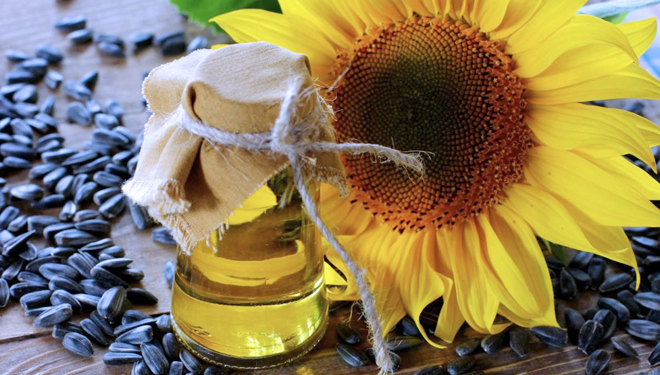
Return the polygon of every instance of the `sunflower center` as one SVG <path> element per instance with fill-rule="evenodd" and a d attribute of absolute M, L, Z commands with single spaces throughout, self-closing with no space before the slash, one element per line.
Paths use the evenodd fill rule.
<path fill-rule="evenodd" d="M 421 229 L 430 225 L 440 227 L 462 221 L 501 201 L 505 188 L 522 178 L 524 156 L 532 144 L 529 130 L 524 123 L 525 89 L 520 79 L 512 73 L 515 63 L 504 51 L 501 42 L 488 40 L 487 35 L 459 21 L 415 16 L 402 23 L 387 25 L 374 30 L 357 41 L 352 49 L 340 55 L 335 66 L 335 74 L 343 76 L 331 102 L 336 114 L 335 125 L 340 141 L 359 141 L 379 144 L 405 151 L 425 151 L 425 180 L 420 180 L 389 163 L 377 163 L 369 156 L 346 156 L 343 161 L 356 198 L 352 201 L 381 216 L 398 230 Z"/>

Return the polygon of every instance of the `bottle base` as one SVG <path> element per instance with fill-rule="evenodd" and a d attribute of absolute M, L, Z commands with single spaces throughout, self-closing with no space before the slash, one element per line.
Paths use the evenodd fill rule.
<path fill-rule="evenodd" d="M 318 330 L 304 342 L 296 348 L 277 354 L 261 357 L 238 357 L 230 356 L 210 350 L 196 342 L 177 325 L 175 317 L 171 315 L 171 322 L 173 332 L 180 344 L 196 356 L 211 364 L 245 370 L 252 369 L 261 369 L 274 367 L 288 363 L 298 359 L 309 352 L 317 345 L 324 335 L 327 329 L 328 321 L 328 315 L 326 314 L 324 320 L 320 325 Z"/>

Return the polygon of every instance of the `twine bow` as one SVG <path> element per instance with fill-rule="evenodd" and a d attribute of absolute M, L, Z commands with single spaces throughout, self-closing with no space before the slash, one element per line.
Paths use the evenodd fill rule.
<path fill-rule="evenodd" d="M 423 164 L 417 155 L 409 155 L 393 149 L 376 144 L 358 143 L 337 143 L 320 141 L 319 123 L 294 123 L 296 99 L 305 94 L 301 80 L 295 80 L 290 83 L 285 97 L 281 104 L 279 115 L 271 131 L 258 133 L 232 133 L 209 126 L 189 116 L 183 107 L 179 107 L 180 126 L 192 134 L 201 137 L 216 146 L 236 146 L 249 151 L 259 151 L 285 155 L 289 161 L 293 172 L 294 182 L 301 196 L 309 216 L 329 243 L 337 252 L 355 277 L 359 295 L 362 300 L 365 317 L 371 334 L 376 357 L 376 362 L 382 373 L 391 373 L 394 369 L 394 364 L 383 340 L 382 326 L 377 315 L 374 296 L 366 282 L 366 271 L 353 261 L 346 251 L 319 216 L 318 208 L 304 181 L 315 177 L 304 171 L 314 167 L 314 161 L 306 155 L 323 152 L 360 154 L 365 153 L 378 156 L 381 161 L 388 161 L 421 174 L 423 173 Z"/>

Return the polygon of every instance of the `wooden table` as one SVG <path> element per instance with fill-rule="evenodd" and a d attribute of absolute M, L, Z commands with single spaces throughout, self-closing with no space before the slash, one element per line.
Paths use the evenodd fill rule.
<path fill-rule="evenodd" d="M 144 72 L 174 58 L 163 58 L 155 47 L 136 54 L 128 54 L 126 59 L 102 57 L 93 44 L 75 48 L 52 25 L 62 16 L 84 14 L 88 20 L 88 26 L 98 32 L 118 35 L 127 39 L 134 32 L 145 31 L 158 34 L 176 30 L 187 29 L 189 38 L 203 32 L 215 42 L 224 42 L 223 36 L 215 36 L 195 26 L 190 26 L 166 0 L 115 0 L 111 1 L 85 0 L 58 1 L 52 0 L 0 0 L 0 50 L 14 48 L 32 54 L 38 45 L 44 43 L 52 45 L 65 52 L 66 58 L 58 69 L 66 78 L 76 80 L 89 71 L 98 70 L 101 74 L 93 97 L 102 103 L 111 98 L 117 99 L 127 111 L 124 120 L 127 127 L 138 133 L 148 117 L 141 103 L 141 83 Z M 0 310 L 0 374 L 44 375 L 49 374 L 130 374 L 130 366 L 105 366 L 102 360 L 103 348 L 96 347 L 96 354 L 91 358 L 82 358 L 69 353 L 50 334 L 51 330 L 34 328 L 17 303 L 12 301 L 8 307 Z M 169 309 L 170 291 L 164 279 L 163 270 L 166 261 L 174 259 L 176 249 L 155 243 L 151 240 L 149 231 L 140 231 L 135 228 L 129 215 L 125 215 L 114 224 L 112 237 L 117 244 L 125 248 L 128 256 L 135 259 L 134 266 L 144 270 L 145 276 L 141 286 L 158 295 L 159 304 L 141 310 L 154 315 L 167 313 Z M 478 354 L 476 369 L 491 374 L 582 374 L 587 357 L 572 346 L 561 349 L 552 349 L 533 339 L 531 356 L 522 360 L 517 359 L 510 349 L 504 349 L 496 355 Z M 328 332 L 318 346 L 300 361 L 285 367 L 251 373 L 260 375 L 283 374 L 309 375 L 316 374 L 377 374 L 377 369 L 373 365 L 360 368 L 350 368 L 336 355 L 334 347 L 337 342 L 335 326 L 349 317 L 350 308 L 344 308 L 332 314 Z M 452 344 L 448 350 L 439 350 L 425 344 L 401 354 L 403 365 L 400 374 L 410 374 L 427 365 L 443 364 L 456 357 Z M 613 354 L 607 374 L 629 374 L 650 369 L 645 358 L 654 345 L 629 338 L 642 356 L 641 360 L 628 359 L 614 352 L 610 343 L 603 347 Z M 65 120 L 64 109 L 68 101 L 59 89 L 54 117 L 60 121 L 59 131 L 66 137 L 66 147 L 79 148 L 89 138 L 92 129 L 69 124 Z M 457 335 L 457 344 L 468 337 L 480 337 L 474 330 L 465 328 Z M 8 177 L 9 184 L 17 184 L 27 180 L 27 173 L 19 173 Z M 0 57 L 0 76 L 4 76 L 12 65 Z M 40 101 L 48 95 L 49 90 L 40 84 Z M 353 323 L 367 333 L 362 322 L 356 322 L 354 313 Z"/>

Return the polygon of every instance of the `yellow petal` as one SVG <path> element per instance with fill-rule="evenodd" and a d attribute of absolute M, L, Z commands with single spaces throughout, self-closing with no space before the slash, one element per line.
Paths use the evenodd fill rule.
<path fill-rule="evenodd" d="M 584 4 L 587 0 L 547 0 L 542 2 L 533 17 L 519 29 L 512 33 L 507 42 L 507 53 L 512 54 L 523 52 L 535 46 L 557 30 L 564 24 L 569 21 Z"/>
<path fill-rule="evenodd" d="M 577 102 L 584 102 L 596 100 L 621 99 L 626 98 L 660 99 L 660 83 L 642 68 L 637 65 L 631 65 L 612 75 L 594 79 L 575 85 L 544 91 L 529 91 L 527 99 L 529 103 L 547 104 L 545 105 Z"/>
<path fill-rule="evenodd" d="M 493 323 L 500 303 L 495 296 L 483 269 L 481 252 L 482 246 L 476 226 L 473 222 L 468 222 L 463 225 L 457 225 L 449 232 L 450 236 L 449 242 L 453 245 L 449 253 L 458 300 L 458 304 L 462 314 L 470 326 L 479 332 L 486 333 L 493 333 L 499 329 Z"/>
<path fill-rule="evenodd" d="M 349 48 L 360 34 L 357 31 L 354 25 L 341 14 L 336 7 L 336 2 L 326 1 L 279 0 L 279 2 L 282 12 L 285 16 L 291 16 L 308 20 L 311 24 L 315 25 L 317 30 L 325 35 L 326 39 L 332 43 L 337 48 Z"/>
<path fill-rule="evenodd" d="M 556 105 L 543 105 L 531 104 L 528 108 L 527 123 L 539 142 L 560 150 L 571 150 L 579 147 L 592 146 L 614 151 L 618 155 L 632 154 L 650 166 L 655 166 L 655 160 L 646 140 L 626 111 L 613 111 L 607 108 L 575 103 Z"/>
<path fill-rule="evenodd" d="M 222 28 L 237 42 L 242 43 L 260 41 L 264 41 L 278 45 L 294 52 L 308 55 L 313 65 L 330 66 L 334 63 L 335 55 L 335 50 L 329 41 L 318 33 L 318 29 L 304 18 L 282 15 L 258 9 L 243 9 L 214 17 L 211 21 L 215 22 Z"/>
<path fill-rule="evenodd" d="M 475 0 L 470 12 L 470 18 L 475 25 L 478 26 L 481 32 L 488 33 L 500 26 L 506 14 L 508 3 L 508 1 L 477 0 Z"/>
<path fill-rule="evenodd" d="M 553 305 L 553 298 L 550 277 L 542 252 L 537 243 L 531 240 L 533 236 L 529 228 L 524 228 L 526 233 L 518 233 L 523 225 L 522 219 L 504 208 L 499 211 L 499 215 L 504 215 L 516 226 L 512 228 L 504 219 L 491 225 L 491 215 L 495 219 L 494 215 L 481 214 L 477 220 L 485 241 L 484 260 L 487 265 L 484 269 L 488 274 L 490 285 L 499 301 L 518 316 L 529 319 L 546 314 L 548 309 Z M 494 230 L 494 225 L 498 225 L 499 233 Z M 526 239 L 519 239 L 520 235 L 527 235 Z"/>
<path fill-rule="evenodd" d="M 620 156 L 604 159 L 591 159 L 590 161 L 595 165 L 599 167 L 603 170 L 606 170 L 616 178 L 622 181 L 627 181 L 628 184 L 649 200 L 660 200 L 660 183 L 645 171 L 641 168 L 637 166 L 624 157 Z"/>
<path fill-rule="evenodd" d="M 550 192 L 554 195 L 568 201 L 598 223 L 611 226 L 660 226 L 660 211 L 639 193 L 629 186 L 626 181 L 620 181 L 583 158 L 571 152 L 561 151 L 544 146 L 538 146 L 529 151 L 525 174 L 532 185 Z"/>
<path fill-rule="evenodd" d="M 413 12 L 418 14 L 422 16 L 434 16 L 436 13 L 436 8 L 433 0 L 409 0 L 403 2 L 403 4 L 407 10 L 406 14 L 409 18 L 413 13 Z"/>
<path fill-rule="evenodd" d="M 498 40 L 507 38 L 522 27 L 533 17 L 537 10 L 541 7 L 543 0 L 509 0 L 507 6 L 505 15 L 500 25 L 497 26 L 490 34 L 491 39 Z"/>
<path fill-rule="evenodd" d="M 450 278 L 440 275 L 444 283 L 445 288 L 445 292 L 443 296 L 443 304 L 434 333 L 438 337 L 444 341 L 449 343 L 453 342 L 456 334 L 463 324 L 465 320 L 460 310 L 456 290 Z"/>
<path fill-rule="evenodd" d="M 628 64 L 637 62 L 637 57 L 624 33 L 615 26 L 611 24 L 590 16 L 578 15 L 547 39 L 527 51 L 515 55 L 517 66 L 515 72 L 519 77 L 527 78 L 536 76 L 554 66 L 548 76 L 555 76 L 558 71 L 566 70 L 571 75 L 572 71 L 589 64 L 595 65 L 600 62 L 603 66 L 623 68 Z M 562 75 L 559 81 L 564 85 L 569 85 L 563 82 L 569 79 Z M 526 84 L 529 85 L 534 84 L 533 79 Z M 582 70 L 583 74 L 591 74 Z"/>
<path fill-rule="evenodd" d="M 252 221 L 269 209 L 274 208 L 277 204 L 277 198 L 267 185 L 263 185 L 253 194 L 244 201 L 242 203 L 240 207 L 234 210 L 233 214 L 227 219 L 228 225 L 237 225 Z"/>
<path fill-rule="evenodd" d="M 529 185 L 519 183 L 511 186 L 506 190 L 507 198 L 504 204 L 518 214 L 532 229 L 539 236 L 554 243 L 577 249 L 592 249 L 591 245 L 572 216 L 562 203 L 556 199 L 550 194 L 542 190 Z"/>
<path fill-rule="evenodd" d="M 649 48 L 655 37 L 657 29 L 657 22 L 655 18 L 651 18 L 643 20 L 621 23 L 616 25 L 626 36 L 629 40 L 637 56 L 640 56 Z"/>
<path fill-rule="evenodd" d="M 370 280 L 370 287 L 375 299 L 376 306 L 376 310 L 381 321 L 383 337 L 396 326 L 396 325 L 406 314 L 406 312 L 397 283 L 397 279 L 398 275 L 386 267 L 371 268 L 368 275 Z"/>
<path fill-rule="evenodd" d="M 325 282 L 326 286 L 332 287 L 337 286 L 342 288 L 346 286 L 347 282 L 330 263 L 324 261 L 324 274 Z"/>
<path fill-rule="evenodd" d="M 398 288 L 401 294 L 401 298 L 408 314 L 414 320 L 425 339 L 433 346 L 440 348 L 445 347 L 435 343 L 428 338 L 424 328 L 421 324 L 419 318 L 425 307 L 445 294 L 445 284 L 443 278 L 435 272 L 429 263 L 428 253 L 438 251 L 434 233 L 428 231 L 417 233 L 404 233 L 395 246 L 404 257 L 395 273 L 399 283 Z"/>

